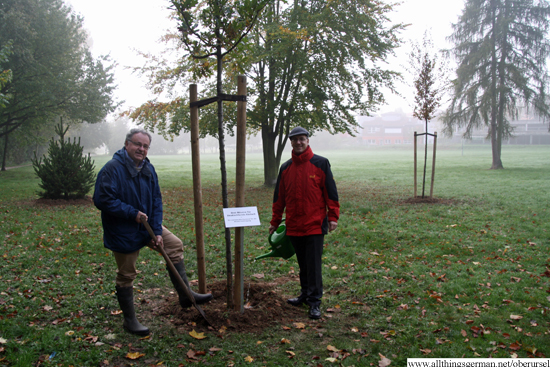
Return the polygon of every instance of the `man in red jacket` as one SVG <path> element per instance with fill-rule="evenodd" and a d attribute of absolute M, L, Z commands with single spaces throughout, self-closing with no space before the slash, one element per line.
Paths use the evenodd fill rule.
<path fill-rule="evenodd" d="M 321 316 L 320 307 L 323 290 L 322 281 L 322 258 L 324 235 L 336 229 L 339 216 L 339 205 L 337 189 L 330 167 L 330 163 L 326 158 L 313 154 L 309 144 L 309 132 L 301 127 L 296 127 L 290 132 L 289 137 L 292 147 L 292 158 L 283 164 L 280 169 L 274 194 L 272 218 L 269 229 L 270 234 L 274 232 L 281 222 L 283 213 L 286 207 L 286 232 L 295 250 L 300 270 L 299 274 L 301 290 L 300 296 L 286 301 L 295 306 L 299 306 L 306 302 L 309 306 L 309 317 L 318 320 Z"/>

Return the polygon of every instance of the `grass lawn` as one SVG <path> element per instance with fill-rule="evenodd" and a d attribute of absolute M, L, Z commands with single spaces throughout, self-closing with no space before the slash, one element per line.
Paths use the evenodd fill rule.
<path fill-rule="evenodd" d="M 191 322 L 178 322 L 180 314 L 165 312 L 176 303 L 161 257 L 151 250 L 142 250 L 138 263 L 141 273 L 135 283 L 137 316 L 153 331 L 152 336 L 144 339 L 124 333 L 114 290 L 115 262 L 109 251 L 103 247 L 100 213 L 90 202 L 77 205 L 47 205 L 37 200 L 38 181 L 31 166 L 0 172 L 0 366 L 184 366 L 198 364 L 214 366 L 378 366 L 383 358 L 391 360 L 391 366 L 405 366 L 407 358 L 550 358 L 550 146 L 503 146 L 503 170 L 489 170 L 491 159 L 490 146 L 441 147 L 437 154 L 434 195 L 440 203 L 409 203 L 413 193 L 412 149 L 369 149 L 349 151 L 323 151 L 316 149 L 312 138 L 312 149 L 330 159 L 340 195 L 341 213 L 338 229 L 325 237 L 323 319 L 316 321 L 297 315 L 253 333 L 231 331 L 230 325 L 216 325 L 208 329 Z M 247 205 L 258 207 L 262 226 L 245 230 L 245 290 L 252 284 L 277 285 L 265 294 L 265 298 L 296 296 L 298 267 L 294 258 L 253 260 L 256 256 L 268 252 L 267 233 L 273 190 L 262 186 L 263 166 L 261 154 L 247 156 Z M 165 224 L 184 241 L 186 262 L 191 280 L 196 278 L 192 184 L 190 156 L 155 156 L 153 150 L 149 155 L 159 174 L 165 208 Z M 225 248 L 221 204 L 219 160 L 215 154 L 201 156 L 206 240 L 207 281 L 210 285 L 225 279 Z M 235 156 L 228 156 L 231 201 L 233 197 Z M 101 168 L 110 157 L 96 157 L 96 168 Z M 195 329 L 206 337 L 199 340 L 188 333 Z M 215 310 L 204 304 L 205 314 L 213 316 Z M 215 316 L 230 322 L 229 313 Z"/>

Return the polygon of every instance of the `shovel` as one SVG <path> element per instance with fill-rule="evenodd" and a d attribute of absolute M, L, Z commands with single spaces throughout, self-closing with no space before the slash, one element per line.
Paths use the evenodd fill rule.
<path fill-rule="evenodd" d="M 196 300 L 174 266 L 171 260 L 166 253 L 163 247 L 157 246 L 157 247 L 164 258 L 170 271 L 178 281 L 179 285 L 183 290 L 188 298 L 199 312 L 209 326 L 212 326 L 206 317 L 205 313 L 199 305 L 197 305 Z M 147 230 L 151 237 L 156 244 L 156 237 L 152 229 L 148 223 L 145 216 L 141 216 L 141 221 Z"/>

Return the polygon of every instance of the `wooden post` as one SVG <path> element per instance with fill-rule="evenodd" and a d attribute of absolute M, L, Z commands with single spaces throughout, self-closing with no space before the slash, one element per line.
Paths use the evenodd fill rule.
<path fill-rule="evenodd" d="M 195 211 L 195 232 L 196 244 L 197 264 L 199 283 L 199 293 L 206 293 L 206 280 L 205 261 L 204 238 L 202 195 L 200 164 L 199 127 L 198 107 L 190 107 L 191 129 L 192 170 L 193 180 L 194 207 Z M 197 85 L 193 83 L 190 87 L 190 103 L 198 101 L 197 94 Z"/>
<path fill-rule="evenodd" d="M 435 171 L 436 153 L 437 133 L 438 132 L 434 132 L 434 137 L 433 152 L 432 171 L 431 179 L 430 198 L 434 197 L 433 196 L 434 180 Z"/>
<path fill-rule="evenodd" d="M 417 133 L 415 130 L 414 135 L 414 194 L 413 198 L 416 199 L 417 195 Z"/>
<path fill-rule="evenodd" d="M 246 101 L 237 101 L 237 119 L 236 158 L 236 192 L 235 207 L 245 207 L 245 170 L 246 148 Z M 244 314 L 244 268 L 243 264 L 244 244 L 244 227 L 235 228 L 235 284 L 233 297 L 234 303 L 234 310 Z M 238 76 L 238 95 L 247 95 L 246 76 Z"/>

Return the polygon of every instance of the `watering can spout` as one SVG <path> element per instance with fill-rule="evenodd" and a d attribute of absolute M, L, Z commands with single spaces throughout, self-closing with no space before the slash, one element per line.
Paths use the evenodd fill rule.
<path fill-rule="evenodd" d="M 274 252 L 275 251 L 271 251 L 271 252 L 261 255 L 255 258 L 255 260 L 257 260 L 268 257 L 277 257 L 276 253 L 275 255 Z"/>
<path fill-rule="evenodd" d="M 289 239 L 286 235 L 286 225 L 281 224 L 273 233 L 269 235 L 268 240 L 271 246 L 271 252 L 261 255 L 255 258 L 255 260 L 268 257 L 280 257 L 286 260 L 293 256 L 295 252 L 293 247 Z"/>

